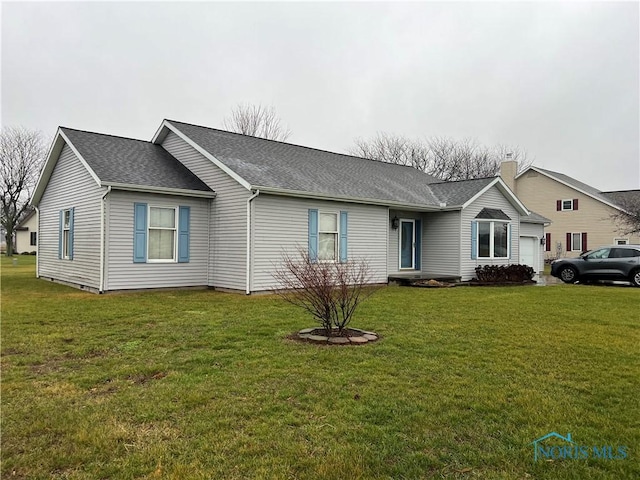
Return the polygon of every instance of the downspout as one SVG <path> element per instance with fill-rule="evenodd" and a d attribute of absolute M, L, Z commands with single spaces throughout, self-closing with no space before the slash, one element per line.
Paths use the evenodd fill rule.
<path fill-rule="evenodd" d="M 100 272 L 99 293 L 104 293 L 105 258 L 105 203 L 107 195 L 111 192 L 111 186 L 108 186 L 106 192 L 102 195 L 100 204 L 101 208 L 100 219 Z"/>
<path fill-rule="evenodd" d="M 38 237 L 36 241 L 38 250 L 38 252 L 36 255 L 36 278 L 39 278 L 39 262 L 40 254 L 39 256 L 40 232 L 41 232 L 40 225 L 40 220 L 39 209 L 37 206 L 33 206 L 36 212 L 37 218 L 37 237 Z"/>
<path fill-rule="evenodd" d="M 247 200 L 247 223 L 246 254 L 246 293 L 248 296 L 251 292 L 251 226 L 251 202 L 260 194 L 260 190 L 256 190 Z"/>

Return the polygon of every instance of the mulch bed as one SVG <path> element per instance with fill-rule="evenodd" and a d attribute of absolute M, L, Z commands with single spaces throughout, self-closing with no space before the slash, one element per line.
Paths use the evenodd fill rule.
<path fill-rule="evenodd" d="M 455 287 L 456 285 L 455 283 L 443 282 L 431 279 L 432 280 L 421 280 L 410 283 L 412 287 L 429 288 L 446 288 Z"/>
<path fill-rule="evenodd" d="M 486 282 L 488 281 L 483 282 L 475 280 L 472 280 L 466 283 L 466 285 L 471 286 L 498 286 L 496 287 L 505 286 L 526 286 L 535 285 L 538 283 L 533 280 L 529 280 L 518 282 L 510 282 L 506 281 L 498 282 Z"/>

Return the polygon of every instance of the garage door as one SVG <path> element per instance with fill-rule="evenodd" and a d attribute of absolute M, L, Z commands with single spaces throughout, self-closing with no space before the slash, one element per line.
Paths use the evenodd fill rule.
<path fill-rule="evenodd" d="M 533 237 L 520 237 L 520 259 L 519 263 L 530 266 L 537 272 L 539 268 L 536 249 L 537 245 L 537 239 Z"/>

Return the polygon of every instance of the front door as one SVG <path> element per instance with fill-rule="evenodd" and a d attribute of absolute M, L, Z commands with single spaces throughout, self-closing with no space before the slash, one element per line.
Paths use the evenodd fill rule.
<path fill-rule="evenodd" d="M 400 269 L 415 269 L 415 220 L 400 220 Z"/>

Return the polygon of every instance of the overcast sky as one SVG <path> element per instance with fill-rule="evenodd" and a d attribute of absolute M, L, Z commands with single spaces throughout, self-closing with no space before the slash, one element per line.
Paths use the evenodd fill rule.
<path fill-rule="evenodd" d="M 219 128 L 233 106 L 241 102 L 272 105 L 292 132 L 289 142 L 345 153 L 356 137 L 368 138 L 381 131 L 416 137 L 434 136 L 471 137 L 488 146 L 500 143 L 525 148 L 537 166 L 562 172 L 602 190 L 640 189 L 640 38 L 638 2 L 612 3 L 209 3 L 50 3 L 2 3 L 1 96 L 2 125 L 21 125 L 53 135 L 58 125 L 150 140 L 164 117 Z"/>

